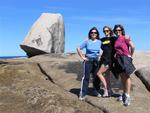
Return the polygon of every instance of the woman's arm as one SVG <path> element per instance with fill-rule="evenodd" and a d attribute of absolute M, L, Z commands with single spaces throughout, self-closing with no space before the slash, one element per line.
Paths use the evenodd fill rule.
<path fill-rule="evenodd" d="M 135 49 L 135 48 L 134 44 L 131 40 L 129 43 L 131 55 L 132 57 Z"/>
<path fill-rule="evenodd" d="M 77 48 L 77 52 L 80 57 L 84 60 L 87 61 L 88 60 L 82 53 L 81 49 L 79 48 Z"/>
<path fill-rule="evenodd" d="M 135 48 L 134 43 L 130 40 L 130 36 L 128 35 L 125 36 L 126 42 L 129 46 L 130 47 L 130 51 L 132 57 L 133 56 Z"/>

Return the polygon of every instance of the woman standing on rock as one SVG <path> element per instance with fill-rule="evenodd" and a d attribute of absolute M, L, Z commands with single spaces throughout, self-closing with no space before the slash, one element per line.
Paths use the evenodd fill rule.
<path fill-rule="evenodd" d="M 111 76 L 110 70 L 112 66 L 112 64 L 114 57 L 115 52 L 114 48 L 114 44 L 116 39 L 117 38 L 113 36 L 113 29 L 112 31 L 111 27 L 107 26 L 104 26 L 103 29 L 103 31 L 105 35 L 106 36 L 100 39 L 102 43 L 101 46 L 101 50 L 102 48 L 103 52 L 101 56 L 100 62 L 100 66 L 99 70 L 97 74 L 99 78 L 103 84 L 104 88 L 104 92 L 103 97 L 107 97 L 112 95 L 112 91 L 110 85 L 110 74 Z M 107 71 L 108 73 L 108 74 L 106 73 Z"/>
<path fill-rule="evenodd" d="M 130 104 L 130 96 L 131 84 L 131 80 L 130 76 L 135 70 L 135 68 L 132 62 L 132 58 L 134 51 L 134 45 L 129 36 L 125 36 L 125 31 L 123 26 L 119 24 L 117 25 L 115 25 L 113 30 L 117 37 L 118 37 L 115 43 L 116 56 L 115 69 L 119 75 L 120 75 L 123 87 L 123 93 L 118 99 L 119 101 L 123 101 L 123 103 L 126 107 L 127 106 Z"/>
<path fill-rule="evenodd" d="M 91 29 L 90 30 L 88 34 L 88 40 L 84 41 L 80 46 L 80 47 L 77 48 L 77 52 L 79 56 L 83 59 L 83 68 L 84 66 L 83 72 L 84 70 L 83 75 L 81 83 L 81 87 L 79 97 L 80 100 L 84 100 L 86 96 L 88 91 L 88 87 L 90 78 L 90 73 L 94 74 L 93 75 L 93 81 L 94 91 L 94 95 L 99 97 L 101 96 L 99 92 L 98 92 L 100 88 L 100 83 L 99 79 L 96 75 L 99 67 L 98 62 L 100 51 L 100 45 L 101 43 L 99 39 L 99 33 L 96 27 L 94 27 Z M 86 49 L 86 53 L 84 56 L 81 50 L 83 49 Z"/>

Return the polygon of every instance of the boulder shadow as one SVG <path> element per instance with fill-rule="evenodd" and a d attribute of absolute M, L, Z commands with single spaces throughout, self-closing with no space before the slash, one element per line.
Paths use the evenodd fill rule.
<path fill-rule="evenodd" d="M 70 92 L 78 96 L 79 96 L 80 90 L 80 88 L 72 88 L 74 89 L 70 89 L 70 91 L 68 92 Z"/>
<path fill-rule="evenodd" d="M 78 62 L 80 61 L 76 62 L 78 61 L 74 62 L 68 62 L 64 65 L 60 65 L 59 68 L 60 69 L 66 70 L 64 71 L 67 73 L 73 73 L 77 75 L 77 76 L 76 80 L 81 81 L 83 73 L 83 67 L 82 62 Z"/>
<path fill-rule="evenodd" d="M 75 62 L 68 62 L 64 65 L 60 65 L 59 68 L 60 69 L 61 69 L 65 70 L 66 73 L 73 73 L 77 75 L 77 76 L 76 80 L 81 81 L 83 74 L 83 66 L 82 62 L 78 61 L 73 61 Z M 111 78 L 111 85 L 113 92 L 112 98 L 113 97 L 119 97 L 122 92 L 122 84 L 120 78 L 116 79 L 114 75 L 112 75 Z M 74 94 L 78 95 L 80 91 L 80 88 L 73 88 L 75 89 L 70 89 L 70 92 Z M 93 96 L 94 96 L 92 92 L 93 88 L 89 88 L 88 91 L 88 95 Z M 132 84 L 131 89 L 132 91 L 134 86 Z M 103 94 L 103 90 L 100 90 L 100 93 Z"/>
<path fill-rule="evenodd" d="M 78 96 L 79 96 L 80 90 L 80 88 L 72 88 L 74 89 L 70 89 L 70 91 L 68 92 L 70 92 Z M 90 87 L 89 86 L 87 95 L 91 96 L 95 96 L 93 93 L 93 89 L 94 88 Z M 104 93 L 103 92 L 103 90 L 100 90 L 100 94 Z"/>

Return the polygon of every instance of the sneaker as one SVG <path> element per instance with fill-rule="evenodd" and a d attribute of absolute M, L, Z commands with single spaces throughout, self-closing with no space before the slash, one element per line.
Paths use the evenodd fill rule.
<path fill-rule="evenodd" d="M 104 97 L 108 97 L 109 95 L 108 94 L 108 90 L 104 90 L 103 98 Z"/>
<path fill-rule="evenodd" d="M 84 99 L 85 101 L 86 96 L 79 96 L 79 100 L 83 101 Z"/>
<path fill-rule="evenodd" d="M 121 94 L 117 99 L 117 101 L 122 101 L 123 99 Z"/>
<path fill-rule="evenodd" d="M 118 101 L 122 102 L 124 100 L 125 94 L 124 93 L 118 97 L 117 100 Z"/>
<path fill-rule="evenodd" d="M 101 94 L 96 90 L 94 90 L 93 93 L 94 96 L 101 97 Z"/>
<path fill-rule="evenodd" d="M 123 99 L 123 104 L 126 106 L 130 105 L 130 96 L 125 95 Z"/>

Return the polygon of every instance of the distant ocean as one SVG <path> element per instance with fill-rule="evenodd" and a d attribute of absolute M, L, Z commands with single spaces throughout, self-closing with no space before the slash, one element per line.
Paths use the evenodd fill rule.
<path fill-rule="evenodd" d="M 27 58 L 27 56 L 0 56 L 0 59 L 9 59 L 22 58 Z"/>

